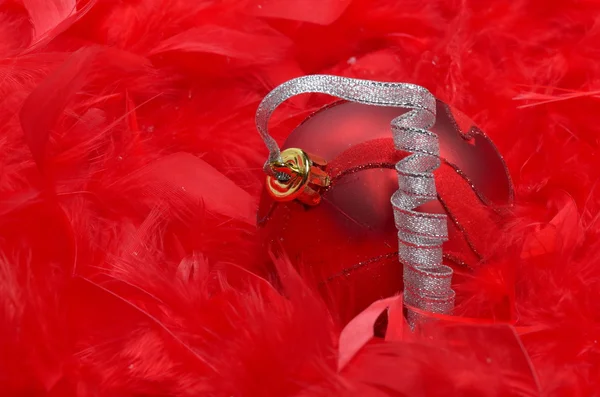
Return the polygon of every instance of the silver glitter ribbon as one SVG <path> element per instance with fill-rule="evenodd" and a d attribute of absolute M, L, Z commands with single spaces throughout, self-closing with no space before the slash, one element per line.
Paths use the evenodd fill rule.
<path fill-rule="evenodd" d="M 286 100 L 297 95 L 309 93 L 322 93 L 349 101 L 370 105 L 399 107 L 411 110 L 391 120 L 391 130 L 396 149 L 412 153 L 397 163 L 399 189 L 393 195 L 391 199 L 399 242 L 399 261 L 404 264 L 404 301 L 408 309 L 407 320 L 413 325 L 428 312 L 450 314 L 454 305 L 454 292 L 451 288 L 452 269 L 442 264 L 442 244 L 447 238 L 447 223 L 445 214 L 426 213 L 415 210 L 420 206 L 437 198 L 433 171 L 440 166 L 438 137 L 428 130 L 435 124 L 436 101 L 432 94 L 423 87 L 411 84 L 379 82 L 326 75 L 311 75 L 290 80 L 273 89 L 261 102 L 256 113 L 257 128 L 269 151 L 269 159 L 265 165 L 265 172 L 273 176 L 269 163 L 280 160 L 280 148 L 268 132 L 268 122 L 275 109 Z"/>

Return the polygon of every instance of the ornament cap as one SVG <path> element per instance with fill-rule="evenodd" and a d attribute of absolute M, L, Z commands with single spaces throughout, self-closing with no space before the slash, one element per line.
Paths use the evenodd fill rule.
<path fill-rule="evenodd" d="M 296 200 L 308 205 L 317 205 L 321 199 L 319 192 L 322 188 L 329 186 L 331 180 L 323 168 L 327 165 L 326 161 L 316 156 L 310 156 L 302 150 L 297 148 L 290 148 L 281 152 L 280 159 L 269 164 L 275 176 L 267 176 L 267 191 L 275 200 L 284 202 Z"/>

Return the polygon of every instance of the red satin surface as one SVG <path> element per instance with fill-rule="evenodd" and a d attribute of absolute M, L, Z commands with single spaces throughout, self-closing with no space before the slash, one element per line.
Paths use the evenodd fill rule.
<path fill-rule="evenodd" d="M 332 178 L 332 186 L 322 194 L 323 200 L 317 207 L 306 207 L 297 202 L 275 203 L 265 194 L 260 202 L 259 221 L 266 246 L 276 242 L 282 245 L 303 276 L 317 284 L 344 323 L 376 300 L 394 295 L 402 289 L 402 270 L 397 258 L 397 232 L 389 199 L 398 186 L 394 164 L 405 155 L 394 149 L 389 122 L 406 110 L 397 108 L 375 107 L 351 103 L 337 103 L 314 114 L 290 134 L 283 147 L 297 147 L 328 160 L 327 170 Z M 509 204 L 512 196 L 511 183 L 503 161 L 490 140 L 463 115 L 438 101 L 438 118 L 433 130 L 439 136 L 443 166 L 435 173 L 440 201 L 423 205 L 425 211 L 449 214 L 449 241 L 443 246 L 448 262 L 462 273 L 479 262 L 487 250 L 480 237 L 494 231 L 497 216 L 488 204 Z"/>

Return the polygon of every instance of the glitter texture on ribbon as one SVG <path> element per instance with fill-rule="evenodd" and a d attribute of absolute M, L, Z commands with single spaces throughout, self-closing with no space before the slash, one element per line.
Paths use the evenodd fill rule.
<path fill-rule="evenodd" d="M 404 301 L 408 309 L 408 322 L 414 324 L 421 315 L 409 310 L 413 307 L 425 312 L 449 314 L 454 306 L 454 292 L 451 288 L 452 269 L 442 264 L 442 244 L 447 238 L 447 220 L 445 215 L 419 212 L 416 208 L 437 198 L 433 171 L 440 166 L 438 136 L 428 130 L 435 124 L 436 101 L 432 94 L 421 86 L 403 83 L 387 83 L 325 75 L 312 75 L 298 78 L 288 81 L 275 88 L 263 99 L 256 112 L 256 126 L 269 151 L 269 159 L 265 165 L 265 172 L 272 174 L 269 164 L 280 159 L 280 148 L 268 132 L 268 123 L 272 114 L 281 103 L 294 96 L 307 93 L 322 93 L 349 101 L 378 106 L 390 106 L 411 109 L 391 121 L 391 129 L 396 149 L 412 153 L 396 164 L 399 188 L 391 198 L 399 242 L 399 259 L 404 267 Z"/>

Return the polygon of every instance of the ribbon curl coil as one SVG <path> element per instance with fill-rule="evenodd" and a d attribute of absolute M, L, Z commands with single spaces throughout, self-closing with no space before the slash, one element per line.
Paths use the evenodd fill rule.
<path fill-rule="evenodd" d="M 447 221 L 445 215 L 420 212 L 416 208 L 437 198 L 433 171 L 440 166 L 438 136 L 428 130 L 435 124 L 436 100 L 430 92 L 421 86 L 411 84 L 378 82 L 327 75 L 311 75 L 290 80 L 273 89 L 261 102 L 256 113 L 257 128 L 269 151 L 269 159 L 265 165 L 265 172 L 273 176 L 269 163 L 281 161 L 279 145 L 268 133 L 268 121 L 277 107 L 291 97 L 307 93 L 322 93 L 345 100 L 369 105 L 399 107 L 411 110 L 391 120 L 391 130 L 396 149 L 412 153 L 396 164 L 399 188 L 391 198 L 399 242 L 399 261 L 404 264 L 404 300 L 408 309 L 408 322 L 414 324 L 420 315 L 410 310 L 411 306 L 425 312 L 449 314 L 454 306 L 454 292 L 451 288 L 452 269 L 442 264 L 442 244 L 447 238 Z"/>

